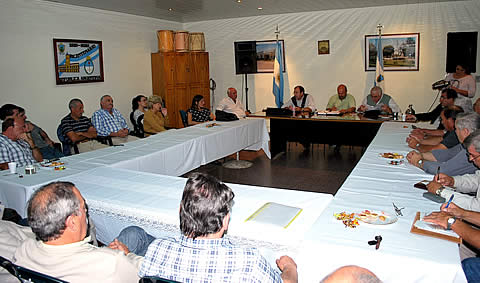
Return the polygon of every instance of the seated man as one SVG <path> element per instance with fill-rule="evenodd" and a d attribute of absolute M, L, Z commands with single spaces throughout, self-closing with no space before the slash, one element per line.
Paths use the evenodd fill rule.
<path fill-rule="evenodd" d="M 306 94 L 304 88 L 301 86 L 296 86 L 294 89 L 294 96 L 283 105 L 283 108 L 288 108 L 294 110 L 299 113 L 305 112 L 310 113 L 314 112 L 316 109 L 313 97 L 312 95 Z"/>
<path fill-rule="evenodd" d="M 406 115 L 406 121 L 428 121 L 433 124 L 440 118 L 440 114 L 443 109 L 451 106 L 455 105 L 455 100 L 458 95 L 454 90 L 450 89 L 443 89 L 441 93 L 439 105 L 434 109 L 430 112 L 427 113 L 409 114 Z M 438 129 L 444 129 L 442 124 L 439 123 Z"/>
<path fill-rule="evenodd" d="M 246 111 L 243 105 L 240 100 L 237 100 L 237 91 L 235 88 L 231 87 L 227 89 L 227 95 L 228 97 L 223 98 L 218 105 L 216 109 L 216 110 L 223 111 L 229 113 L 235 114 L 239 119 L 241 118 L 245 118 L 250 112 Z"/>
<path fill-rule="evenodd" d="M 28 203 L 28 221 L 31 228 L 38 239 L 26 239 L 16 250 L 14 256 L 14 263 L 21 266 L 70 282 L 138 282 L 138 269 L 144 258 L 130 252 L 128 247 L 120 241 L 121 237 L 113 242 L 107 247 L 99 248 L 88 243 L 91 237 L 87 235 L 88 225 L 87 220 L 88 212 L 86 203 L 79 191 L 71 182 L 54 182 L 44 186 L 34 193 Z"/>
<path fill-rule="evenodd" d="M 256 248 L 235 246 L 224 234 L 228 228 L 231 208 L 233 204 L 234 194 L 231 189 L 211 176 L 195 173 L 187 180 L 180 205 L 180 229 L 183 235 L 177 238 L 159 239 L 155 240 L 149 247 L 139 273 L 140 276 L 155 276 L 181 282 L 283 282 L 297 282 L 297 268 L 295 263 L 289 256 L 283 256 L 276 262 L 282 274 L 272 267 Z"/>
<path fill-rule="evenodd" d="M 77 146 L 80 153 L 98 149 L 103 148 L 108 146 L 101 143 L 94 139 L 97 137 L 97 132 L 93 126 L 89 118 L 83 116 L 84 110 L 83 104 L 81 100 L 76 98 L 69 101 L 69 105 L 70 113 L 61 120 L 60 128 L 63 135 L 73 144 L 77 143 Z"/>
<path fill-rule="evenodd" d="M 471 223 L 480 227 L 480 213 L 468 210 L 462 209 L 453 203 L 451 203 L 447 209 L 446 204 L 442 204 L 440 212 L 434 212 L 424 218 L 424 220 L 440 226 L 447 230 L 452 230 L 460 236 L 463 240 L 471 245 L 475 248 L 480 250 L 480 230 L 471 226 L 467 223 Z M 480 282 L 480 258 L 476 257 L 471 257 L 463 260 L 462 262 L 462 266 L 468 282 Z"/>
<path fill-rule="evenodd" d="M 16 162 L 18 167 L 43 161 L 42 155 L 39 149 L 35 144 L 30 134 L 26 133 L 25 125 L 23 120 L 18 118 L 14 120 L 13 118 L 7 118 L 2 124 L 2 134 L 0 134 L 0 169 L 3 170 L 8 169 L 8 162 Z"/>
<path fill-rule="evenodd" d="M 117 109 L 113 108 L 113 100 L 110 95 L 106 94 L 101 97 L 100 102 L 101 108 L 93 113 L 92 118 L 92 123 L 96 130 L 98 135 L 106 137 L 108 136 L 112 137 L 112 142 L 116 145 L 128 142 L 134 140 L 139 139 L 129 135 L 129 129 L 126 121 L 122 115 Z"/>
<path fill-rule="evenodd" d="M 401 111 L 400 107 L 397 104 L 392 97 L 387 94 L 383 94 L 382 88 L 375 86 L 370 90 L 370 94 L 366 96 L 361 105 L 358 109 L 359 112 L 363 112 L 373 110 L 379 110 L 383 114 L 390 114 L 395 112 L 400 113 Z"/>
<path fill-rule="evenodd" d="M 328 111 L 338 111 L 343 114 L 346 113 L 350 113 L 355 112 L 356 104 L 355 98 L 352 95 L 347 93 L 347 89 L 346 85 L 342 84 L 340 84 L 337 88 L 337 94 L 332 96 L 329 100 L 326 109 Z"/>
<path fill-rule="evenodd" d="M 469 210 L 480 211 L 480 170 L 476 170 L 475 174 L 464 174 L 466 175 L 452 177 L 442 173 L 435 175 L 434 179 L 427 186 L 429 192 L 443 197 L 448 200 L 453 193 L 455 202 L 458 206 Z M 469 155 L 469 160 L 474 163 L 477 168 L 480 168 L 480 130 L 477 130 L 465 139 L 464 143 Z M 468 195 L 470 194 L 475 194 L 475 196 Z M 450 188 L 456 188 L 454 190 Z"/>
<path fill-rule="evenodd" d="M 474 112 L 470 113 L 464 113 L 458 114 L 455 124 L 455 131 L 460 143 L 457 145 L 448 149 L 443 149 L 420 153 L 416 151 L 412 151 L 406 156 L 409 163 L 422 169 L 426 172 L 432 174 L 443 173 L 449 175 L 454 175 L 473 174 L 478 168 L 473 165 L 468 159 L 467 152 L 462 144 L 467 137 L 478 129 L 480 129 L 480 116 Z"/>
<path fill-rule="evenodd" d="M 25 128 L 27 133 L 30 133 L 35 144 L 39 149 L 42 154 L 43 158 L 48 159 L 59 158 L 65 156 L 59 150 L 54 147 L 54 143 L 49 137 L 45 131 L 36 125 L 29 121 L 25 121 Z"/>
<path fill-rule="evenodd" d="M 457 106 L 451 106 L 441 111 L 441 122 L 447 132 L 442 136 L 424 134 L 417 132 L 412 131 L 412 132 L 406 140 L 408 146 L 421 152 L 425 152 L 437 149 L 445 149 L 453 147 L 460 143 L 457 136 L 455 132 L 455 121 L 458 114 L 463 113 L 463 109 Z"/>

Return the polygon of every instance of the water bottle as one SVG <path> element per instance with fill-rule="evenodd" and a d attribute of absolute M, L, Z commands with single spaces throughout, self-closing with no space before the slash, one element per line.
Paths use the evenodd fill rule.
<path fill-rule="evenodd" d="M 409 114 L 414 115 L 415 113 L 415 109 L 414 111 L 413 106 L 414 105 L 410 104 L 405 112 L 405 114 Z"/>

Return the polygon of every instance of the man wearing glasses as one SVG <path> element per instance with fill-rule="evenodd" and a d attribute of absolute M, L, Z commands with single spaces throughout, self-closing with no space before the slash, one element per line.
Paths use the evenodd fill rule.
<path fill-rule="evenodd" d="M 460 176 L 456 176 L 452 177 L 442 173 L 435 175 L 434 180 L 427 185 L 429 192 L 436 194 L 447 199 L 449 199 L 453 193 L 455 202 L 458 206 L 464 209 L 476 211 L 480 211 L 480 170 L 476 170 L 475 174 L 467 174 Z M 464 144 L 467 151 L 469 161 L 474 163 L 477 168 L 480 168 L 480 130 L 477 130 L 465 139 Z M 473 196 L 468 194 L 475 194 Z"/>

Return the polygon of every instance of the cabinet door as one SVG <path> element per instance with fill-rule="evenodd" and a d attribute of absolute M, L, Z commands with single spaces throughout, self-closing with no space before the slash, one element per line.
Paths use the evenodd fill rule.
<path fill-rule="evenodd" d="M 175 99 L 175 93 L 174 88 L 168 88 L 165 90 L 166 94 L 163 98 L 165 103 L 165 107 L 167 108 L 168 114 L 168 120 L 167 127 L 176 127 L 177 121 L 177 119 L 175 113 L 178 112 Z"/>
<path fill-rule="evenodd" d="M 187 84 L 190 80 L 191 73 L 190 60 L 190 53 L 186 52 L 176 52 L 175 55 L 175 77 L 174 75 L 176 85 L 181 84 Z"/>
<path fill-rule="evenodd" d="M 163 65 L 163 77 L 165 81 L 165 87 L 169 88 L 174 86 L 175 80 L 174 73 L 175 75 L 175 53 L 171 52 L 167 52 L 169 53 L 162 53 L 162 60 L 161 64 Z"/>
<path fill-rule="evenodd" d="M 191 55 L 191 79 L 190 83 L 205 83 L 209 81 L 209 62 L 208 53 L 206 52 L 192 52 Z"/>
<path fill-rule="evenodd" d="M 174 113 L 172 113 L 172 116 L 175 116 L 175 127 L 178 128 L 182 128 L 183 124 L 181 120 L 179 110 L 183 110 L 186 111 L 190 108 L 191 101 L 192 100 L 188 101 L 189 97 L 188 95 L 189 91 L 187 86 L 183 87 L 181 87 L 177 85 L 175 88 L 175 100 L 176 108 Z M 170 110 L 168 110 L 169 112 L 170 114 Z"/>

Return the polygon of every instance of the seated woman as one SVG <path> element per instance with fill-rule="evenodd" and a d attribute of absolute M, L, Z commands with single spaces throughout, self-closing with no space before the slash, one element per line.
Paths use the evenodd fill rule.
<path fill-rule="evenodd" d="M 166 130 L 165 126 L 168 121 L 167 113 L 167 109 L 162 107 L 163 102 L 161 97 L 153 95 L 148 98 L 148 109 L 144 115 L 144 123 L 143 123 L 145 135 L 146 136 L 164 131 Z"/>
<path fill-rule="evenodd" d="M 208 121 L 214 120 L 215 116 L 211 113 L 209 109 L 205 108 L 205 101 L 203 96 L 201 95 L 197 95 L 193 98 L 191 107 L 187 112 L 188 126 L 202 123 Z"/>
<path fill-rule="evenodd" d="M 132 110 L 134 118 L 134 121 L 137 121 L 139 117 L 139 116 L 143 115 L 146 110 L 145 108 L 147 108 L 147 99 L 144 95 L 140 94 L 138 95 L 132 99 Z"/>

